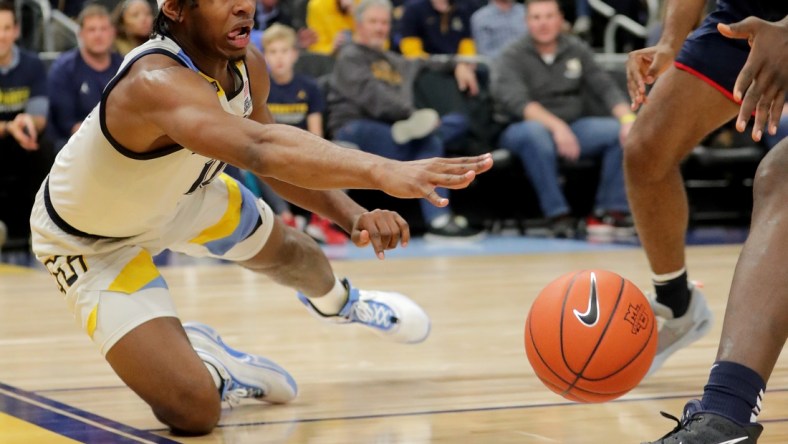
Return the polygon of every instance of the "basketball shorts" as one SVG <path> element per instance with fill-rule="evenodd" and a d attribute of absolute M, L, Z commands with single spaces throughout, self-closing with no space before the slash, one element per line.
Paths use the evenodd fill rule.
<path fill-rule="evenodd" d="M 725 3 L 720 2 L 715 10 L 705 18 L 701 25 L 687 38 L 678 55 L 675 62 L 675 67 L 694 75 L 718 90 L 733 101 L 732 91 L 737 77 L 744 65 L 749 54 L 749 46 L 746 40 L 730 39 L 723 36 L 717 29 L 717 23 L 731 24 L 743 20 L 747 16 L 736 11 Z"/>
<path fill-rule="evenodd" d="M 271 233 L 275 218 L 270 207 L 233 178 L 222 173 L 219 178 L 192 194 L 184 196 L 169 222 L 139 235 L 125 238 L 82 237 L 68 234 L 53 221 L 45 206 L 43 185 L 39 190 L 31 217 L 33 248 L 37 258 L 53 276 L 78 324 L 105 355 L 118 340 L 137 326 L 157 317 L 178 317 L 166 283 L 153 261 L 153 256 L 166 249 L 196 257 L 212 257 L 236 262 L 250 259 L 262 249 Z"/>

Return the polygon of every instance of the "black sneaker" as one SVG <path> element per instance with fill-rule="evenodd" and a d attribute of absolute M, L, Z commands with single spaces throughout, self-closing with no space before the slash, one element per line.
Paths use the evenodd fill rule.
<path fill-rule="evenodd" d="M 481 240 L 485 235 L 484 231 L 471 227 L 465 217 L 455 215 L 448 216 L 446 221 L 433 222 L 425 233 L 424 238 L 429 241 L 443 241 L 450 240 L 473 241 Z"/>
<path fill-rule="evenodd" d="M 576 219 L 568 215 L 562 215 L 550 219 L 549 224 L 549 229 L 553 237 L 558 238 L 564 238 L 571 239 L 576 237 L 577 225 Z"/>
<path fill-rule="evenodd" d="M 751 424 L 743 427 L 726 417 L 702 410 L 700 400 L 691 400 L 685 405 L 683 414 L 680 420 L 675 417 L 664 412 L 660 412 L 664 417 L 675 420 L 678 424 L 670 433 L 655 441 L 641 444 L 756 444 L 758 438 L 762 432 L 763 428 L 760 424 Z"/>

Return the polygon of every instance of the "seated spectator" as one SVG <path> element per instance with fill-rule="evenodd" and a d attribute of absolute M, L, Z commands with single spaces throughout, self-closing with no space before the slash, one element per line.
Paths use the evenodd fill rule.
<path fill-rule="evenodd" d="M 430 109 L 414 110 L 410 94 L 412 79 L 425 62 L 418 60 L 409 61 L 385 48 L 390 36 L 392 6 L 389 0 L 363 0 L 355 9 L 357 31 L 354 41 L 341 49 L 332 75 L 329 96 L 329 126 L 335 139 L 355 144 L 365 151 L 390 158 L 406 161 L 443 156 L 445 139 L 467 131 L 467 119 L 460 116 L 446 116 L 441 120 L 435 111 Z M 423 199 L 419 201 L 427 227 L 427 238 L 472 238 L 481 236 L 480 231 L 471 228 L 464 217 L 453 215 L 448 207 L 438 208 Z M 468 76 L 467 67 L 459 64 L 456 68 L 456 76 Z M 455 63 L 446 62 L 439 67 L 450 71 Z M 439 189 L 439 195 L 446 197 L 449 193 L 444 189 Z"/>
<path fill-rule="evenodd" d="M 153 16 L 152 9 L 147 0 L 125 0 L 116 6 L 113 12 L 113 21 L 117 34 L 115 41 L 115 49 L 122 56 L 127 55 L 130 51 L 148 40 L 152 31 L 153 21 Z"/>
<path fill-rule="evenodd" d="M 559 181 L 558 158 L 573 162 L 581 158 L 601 158 L 601 177 L 596 196 L 595 213 L 588 218 L 589 234 L 602 234 L 632 229 L 624 186 L 621 146 L 636 116 L 630 112 L 626 98 L 609 75 L 595 63 L 592 50 L 575 36 L 560 34 L 564 21 L 556 0 L 528 0 L 526 13 L 528 34 L 503 50 L 493 67 L 493 96 L 502 109 L 515 120 L 501 135 L 498 145 L 519 155 L 526 173 L 536 192 L 541 209 L 556 237 L 573 237 L 576 226 Z M 606 106 L 615 117 L 590 117 L 583 112 L 583 93 L 591 93 Z"/>
<path fill-rule="evenodd" d="M 471 30 L 476 49 L 478 53 L 491 59 L 497 55 L 511 42 L 521 37 L 526 33 L 525 20 L 525 7 L 513 0 L 490 0 L 488 4 L 475 12 L 471 17 Z"/>
<path fill-rule="evenodd" d="M 269 27 L 262 36 L 265 58 L 268 65 L 271 80 L 268 101 L 268 108 L 276 122 L 295 126 L 323 137 L 323 113 L 325 109 L 323 94 L 314 80 L 306 76 L 294 73 L 294 67 L 298 57 L 298 50 L 296 46 L 296 33 L 292 28 L 276 23 Z M 332 244 L 345 244 L 349 238 L 342 232 L 333 227 L 330 221 L 316 214 L 312 214 L 309 221 L 303 228 L 311 236 L 321 243 Z M 255 181 L 265 199 L 288 225 L 301 229 L 288 203 L 278 196 L 263 182 Z"/>
<path fill-rule="evenodd" d="M 82 122 L 100 100 L 103 89 L 116 73 L 122 61 L 122 57 L 113 51 L 115 32 L 108 12 L 105 7 L 97 4 L 89 4 L 78 16 L 80 46 L 63 53 L 55 60 L 50 68 L 48 78 L 48 86 L 50 105 L 50 129 L 53 136 L 56 151 L 63 147 L 72 134 L 76 132 Z M 131 0 L 135 2 L 144 2 L 144 0 Z"/>
<path fill-rule="evenodd" d="M 254 20 L 253 40 L 257 43 L 260 38 L 262 33 L 274 24 L 278 23 L 290 27 L 295 27 L 294 21 L 287 9 L 282 6 L 278 0 L 257 0 L 255 15 Z M 297 34 L 298 48 L 306 48 L 317 42 L 317 34 L 313 31 L 307 28 L 301 27 Z M 256 46 L 262 48 L 261 43 Z"/>
<path fill-rule="evenodd" d="M 307 27 L 316 33 L 316 41 L 307 48 L 311 52 L 327 55 L 332 55 L 343 45 L 351 41 L 354 28 L 353 13 L 354 0 L 309 0 L 306 19 Z"/>
<path fill-rule="evenodd" d="M 470 18 L 474 11 L 467 3 L 448 0 L 410 0 L 405 3 L 403 16 L 400 23 L 401 38 L 400 43 L 400 51 L 405 57 L 412 58 L 438 54 L 473 56 L 477 54 L 471 33 Z"/>
<path fill-rule="evenodd" d="M 20 31 L 13 3 L 6 1 L 0 1 L 0 95 L 2 102 L 0 109 L 0 220 L 6 225 L 8 240 L 4 248 L 29 251 L 30 229 L 29 218 L 36 192 L 51 164 L 51 147 L 46 146 L 44 139 L 40 137 L 47 120 L 48 100 L 46 92 L 46 68 L 36 54 L 19 48 L 15 43 Z"/>

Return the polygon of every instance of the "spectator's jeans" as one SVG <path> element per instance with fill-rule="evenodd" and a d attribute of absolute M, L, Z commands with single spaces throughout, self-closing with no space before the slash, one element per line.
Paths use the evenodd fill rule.
<path fill-rule="evenodd" d="M 400 145 L 395 143 L 391 135 L 391 124 L 372 120 L 351 120 L 334 133 L 334 138 L 340 141 L 350 142 L 358 146 L 361 150 L 388 158 L 403 161 L 407 161 L 444 156 L 444 151 L 443 137 L 451 137 L 457 134 L 456 122 L 452 119 L 442 119 L 440 128 L 429 136 Z M 418 199 L 426 223 L 428 224 L 439 216 L 450 213 L 449 207 L 438 208 L 434 206 L 425 199 Z M 441 197 L 448 197 L 448 190 L 438 187 L 437 192 Z M 467 119 L 463 122 L 467 126 Z"/>
<path fill-rule="evenodd" d="M 509 125 L 500 136 L 500 146 L 517 154 L 521 159 L 526 173 L 536 192 L 543 215 L 550 218 L 570 213 L 570 209 L 564 196 L 559 182 L 558 159 L 557 151 L 552 135 L 543 124 L 535 121 L 523 121 Z M 601 175 L 596 197 L 595 210 L 629 212 L 624 186 L 623 169 L 623 155 L 619 140 L 620 125 L 615 118 L 601 117 L 589 117 L 578 119 L 569 125 L 580 145 L 581 158 L 601 158 Z"/>

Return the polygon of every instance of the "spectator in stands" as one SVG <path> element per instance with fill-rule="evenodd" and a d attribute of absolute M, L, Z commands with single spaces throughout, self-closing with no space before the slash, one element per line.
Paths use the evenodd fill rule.
<path fill-rule="evenodd" d="M 323 138 L 323 113 L 326 109 L 323 94 L 314 80 L 309 77 L 294 73 L 294 67 L 298 57 L 297 39 L 296 32 L 290 27 L 277 23 L 271 26 L 263 33 L 262 40 L 265 58 L 268 65 L 271 80 L 268 107 L 276 123 L 292 125 L 308 131 Z M 313 213 L 309 222 L 304 228 L 307 233 L 321 243 L 332 244 L 344 244 L 349 240 L 345 234 L 332 226 L 331 221 Z M 300 228 L 289 204 L 276 194 L 264 183 L 246 174 L 247 183 L 251 182 L 260 188 L 260 192 L 285 223 L 293 227 Z"/>
<path fill-rule="evenodd" d="M 13 3 L 3 0 L 0 4 L 0 218 L 7 227 L 8 242 L 6 248 L 17 247 L 21 249 L 28 249 L 30 233 L 29 218 L 35 194 L 50 165 L 52 151 L 39 136 L 46 125 L 48 105 L 46 90 L 46 68 L 37 55 L 19 48 L 15 43 L 20 31 Z"/>
<path fill-rule="evenodd" d="M 490 0 L 488 4 L 475 12 L 471 17 L 471 31 L 476 50 L 479 54 L 492 59 L 511 42 L 526 34 L 525 19 L 525 6 L 512 0 Z"/>
<path fill-rule="evenodd" d="M 115 41 L 115 48 L 120 55 L 124 56 L 135 48 L 148 40 L 152 31 L 153 21 L 153 15 L 151 6 L 147 0 L 124 0 L 116 6 L 113 12 L 113 21 L 117 34 Z"/>
<path fill-rule="evenodd" d="M 401 33 L 400 50 L 405 57 L 411 58 L 437 54 L 472 56 L 477 55 L 471 32 L 470 20 L 474 11 L 468 3 L 460 1 L 448 0 L 410 0 L 405 3 L 404 13 L 400 25 Z"/>
<path fill-rule="evenodd" d="M 443 156 L 444 152 L 444 141 L 435 134 L 442 131 L 454 133 L 467 130 L 467 120 L 463 117 L 448 116 L 441 121 L 436 112 L 430 109 L 414 110 L 411 98 L 411 82 L 416 73 L 426 62 L 419 60 L 409 61 L 394 53 L 385 49 L 390 36 L 392 6 L 389 0 L 363 0 L 355 9 L 357 31 L 354 41 L 341 49 L 332 75 L 329 96 L 329 128 L 333 130 L 334 138 L 357 145 L 364 151 L 399 160 L 413 160 Z M 471 228 L 464 217 L 453 215 L 447 207 L 437 208 L 422 200 L 421 207 L 426 223 L 429 238 L 472 238 L 480 236 L 480 231 Z M 469 76 L 467 66 L 457 64 L 455 75 L 461 78 Z M 446 61 L 440 68 L 451 70 L 455 63 Z M 438 192 L 445 197 L 448 190 L 442 189 Z"/>
<path fill-rule="evenodd" d="M 78 16 L 80 46 L 60 55 L 50 67 L 48 79 L 48 86 L 50 105 L 49 121 L 56 151 L 63 147 L 72 134 L 76 132 L 82 122 L 99 101 L 104 88 L 116 73 L 122 61 L 122 57 L 113 51 L 115 32 L 109 12 L 104 6 L 97 4 L 88 4 Z M 145 0 L 132 0 L 132 1 L 145 3 Z"/>
<path fill-rule="evenodd" d="M 279 0 L 257 0 L 256 10 L 254 20 L 253 41 L 257 42 L 261 37 L 262 33 L 275 23 L 278 23 L 290 27 L 296 27 L 293 19 L 287 9 L 281 6 Z M 307 48 L 311 45 L 317 42 L 317 34 L 312 30 L 303 27 L 298 30 L 297 37 L 298 48 Z M 262 48 L 261 43 L 257 46 Z"/>
<path fill-rule="evenodd" d="M 341 46 L 351 41 L 354 28 L 353 14 L 354 0 L 309 0 L 306 19 L 307 27 L 316 33 L 317 41 L 307 48 L 311 52 L 328 55 L 335 54 Z"/>
<path fill-rule="evenodd" d="M 493 67 L 493 96 L 502 109 L 516 121 L 505 129 L 500 138 L 499 146 L 519 154 L 528 177 L 535 189 L 542 212 L 549 220 L 554 235 L 558 237 L 574 237 L 576 225 L 559 182 L 558 158 L 573 162 L 581 158 L 601 158 L 601 177 L 595 204 L 595 217 L 589 217 L 589 234 L 611 232 L 617 227 L 627 231 L 631 226 L 623 179 L 621 146 L 636 116 L 630 112 L 626 97 L 610 76 L 595 63 L 592 50 L 575 36 L 561 34 L 564 20 L 556 0 L 530 0 L 526 3 L 528 34 L 503 50 Z M 583 109 L 583 94 L 589 93 L 603 103 L 615 117 L 589 117 Z"/>

